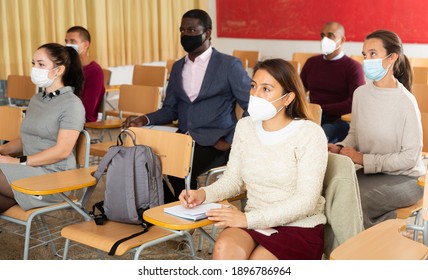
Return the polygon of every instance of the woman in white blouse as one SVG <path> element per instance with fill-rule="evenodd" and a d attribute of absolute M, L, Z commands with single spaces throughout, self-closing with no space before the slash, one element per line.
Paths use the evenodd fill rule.
<path fill-rule="evenodd" d="M 323 251 L 323 226 L 326 222 L 324 211 L 325 199 L 321 196 L 322 185 L 328 157 L 326 137 L 321 127 L 308 119 L 305 95 L 301 81 L 295 69 L 287 62 L 281 59 L 273 59 L 260 62 L 255 66 L 248 111 L 250 116 L 240 120 L 236 129 L 229 161 L 224 175 L 216 182 L 209 186 L 193 191 L 189 191 L 188 198 L 183 191 L 179 197 L 184 207 L 193 207 L 202 203 L 224 200 L 246 191 L 248 199 L 244 213 L 231 207 L 208 210 L 207 215 L 218 226 L 226 227 L 216 241 L 213 259 L 321 259 Z M 257 230 L 266 230 L 277 233 L 266 235 Z"/>

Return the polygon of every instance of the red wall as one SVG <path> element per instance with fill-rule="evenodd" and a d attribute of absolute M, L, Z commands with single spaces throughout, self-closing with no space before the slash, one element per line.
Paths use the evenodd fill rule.
<path fill-rule="evenodd" d="M 344 25 L 347 41 L 363 41 L 365 36 L 376 29 L 388 29 L 397 33 L 404 43 L 428 43 L 428 0 L 217 0 L 217 31 L 218 37 L 265 39 L 312 40 L 320 40 L 320 30 L 327 21 L 337 21 Z"/>

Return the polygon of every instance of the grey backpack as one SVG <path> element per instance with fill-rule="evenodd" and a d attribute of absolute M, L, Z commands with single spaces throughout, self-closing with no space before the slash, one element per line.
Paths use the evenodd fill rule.
<path fill-rule="evenodd" d="M 164 195 L 162 181 L 161 164 L 158 156 L 154 153 L 150 147 L 143 145 L 137 145 L 135 141 L 135 136 L 131 130 L 124 130 L 119 135 L 117 141 L 117 145 L 110 147 L 107 153 L 102 159 L 94 176 L 98 182 L 102 174 L 106 171 L 106 188 L 104 201 L 95 204 L 91 212 L 97 224 L 102 224 L 104 219 L 132 224 L 142 224 L 144 228 L 149 226 L 142 219 L 142 213 L 146 210 L 153 207 L 164 204 Z M 122 136 L 125 134 L 131 138 L 134 146 L 127 147 L 123 146 Z M 99 209 L 102 215 L 94 215 L 95 209 Z"/>

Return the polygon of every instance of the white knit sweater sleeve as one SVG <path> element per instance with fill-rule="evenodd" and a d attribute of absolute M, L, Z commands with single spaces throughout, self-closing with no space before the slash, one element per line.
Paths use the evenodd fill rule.
<path fill-rule="evenodd" d="M 206 187 L 200 188 L 205 190 L 206 196 L 204 203 L 215 202 L 234 197 L 245 191 L 242 178 L 241 171 L 241 146 L 245 132 L 240 121 L 239 120 L 235 129 L 234 138 L 232 143 L 232 147 L 226 169 L 223 175 L 217 181 L 210 185 Z"/>
<path fill-rule="evenodd" d="M 341 145 L 345 147 L 350 147 L 357 148 L 356 132 L 355 125 L 356 122 L 351 121 L 349 130 L 347 135 L 343 141 L 335 143 L 337 144 L 335 145 Z M 352 112 L 356 112 L 356 106 L 358 97 L 359 98 L 362 88 L 361 86 L 355 90 L 353 97 L 352 108 Z M 352 116 L 355 117 L 355 116 L 356 115 Z"/>

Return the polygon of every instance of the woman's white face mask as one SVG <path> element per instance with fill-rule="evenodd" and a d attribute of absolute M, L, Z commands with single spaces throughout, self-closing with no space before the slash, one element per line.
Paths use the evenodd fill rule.
<path fill-rule="evenodd" d="M 262 121 L 268 120 L 272 118 L 278 113 L 286 106 L 282 106 L 278 111 L 276 108 L 272 103 L 273 103 L 285 97 L 288 93 L 279 98 L 271 102 L 270 102 L 265 99 L 258 97 L 250 95 L 249 103 L 248 108 L 248 112 L 253 122 Z"/>
<path fill-rule="evenodd" d="M 39 87 L 46 88 L 52 85 L 55 80 L 57 78 L 57 74 L 53 79 L 49 79 L 49 72 L 58 68 L 58 67 L 48 70 L 48 69 L 37 68 L 33 67 L 32 70 L 31 75 L 31 79 L 33 83 Z"/>

